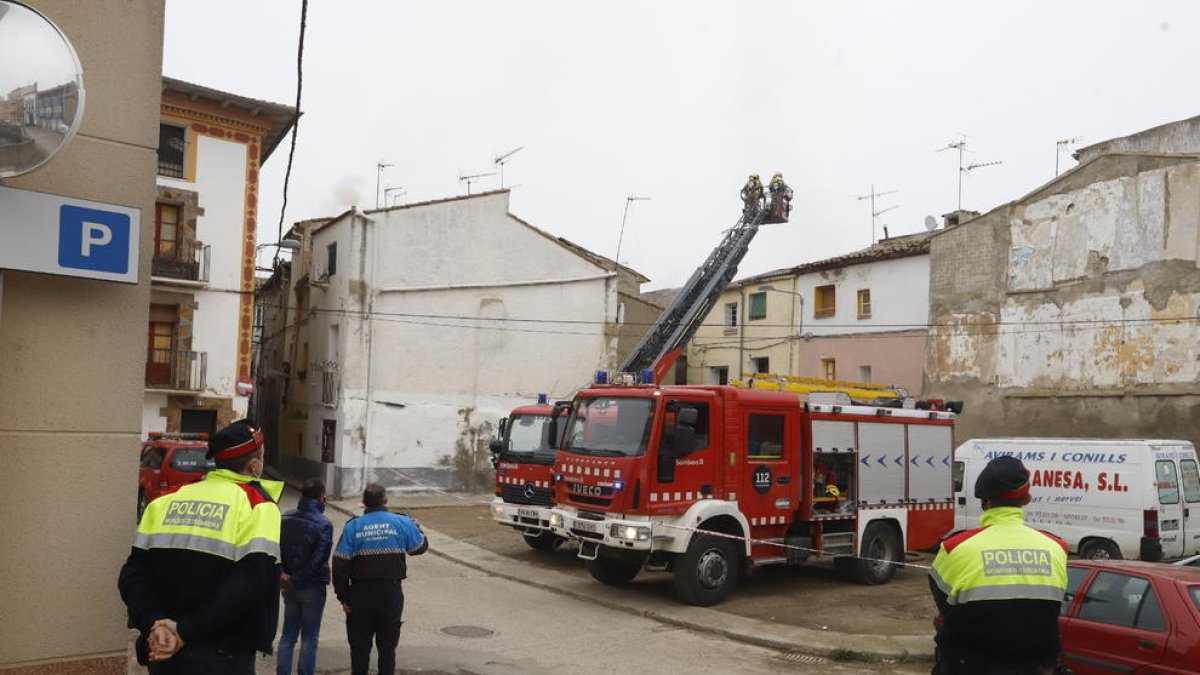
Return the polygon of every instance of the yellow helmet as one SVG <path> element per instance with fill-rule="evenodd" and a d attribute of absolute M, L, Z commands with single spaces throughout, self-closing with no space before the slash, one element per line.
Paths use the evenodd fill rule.
<path fill-rule="evenodd" d="M 835 485 L 830 484 L 826 486 L 826 492 L 829 496 L 834 497 L 840 497 L 840 492 L 839 488 Z"/>
<path fill-rule="evenodd" d="M 752 180 L 759 180 L 759 178 L 758 174 L 750 174 L 749 178 Z"/>
<path fill-rule="evenodd" d="M 776 172 L 773 177 L 773 179 L 782 179 L 782 173 L 780 172 Z"/>

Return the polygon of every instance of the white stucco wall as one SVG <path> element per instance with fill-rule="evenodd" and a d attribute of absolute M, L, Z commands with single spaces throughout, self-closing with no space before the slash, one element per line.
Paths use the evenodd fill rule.
<path fill-rule="evenodd" d="M 616 280 L 610 273 L 508 215 L 507 193 L 342 218 L 313 235 L 314 261 L 324 264 L 328 243 L 338 241 L 338 269 L 326 289 L 313 289 L 312 304 L 319 309 L 309 324 L 310 359 L 328 354 L 329 325 L 338 324 L 341 393 L 336 409 L 320 404 L 320 374 L 308 377 L 309 417 L 306 435 L 318 458 L 322 418 L 338 419 L 336 462 L 341 468 L 436 467 L 453 449 L 465 425 L 465 409 L 473 425 L 503 417 L 514 407 L 531 403 L 539 392 L 565 398 L 589 381 L 595 369 L 614 367 L 615 334 L 609 335 L 605 325 L 616 313 Z"/>
<path fill-rule="evenodd" d="M 167 395 L 148 392 L 144 396 L 143 402 L 142 423 L 142 429 L 143 437 L 150 432 L 166 432 L 166 418 L 160 415 L 160 411 L 167 403 Z"/>
<path fill-rule="evenodd" d="M 804 299 L 803 325 L 802 330 L 815 336 L 900 330 L 925 327 L 928 322 L 929 260 L 928 254 L 859 264 L 839 269 L 799 275 L 798 288 Z M 832 317 L 814 318 L 816 287 L 836 284 L 836 312 Z M 871 300 L 871 314 L 869 318 L 858 319 L 857 291 L 869 288 Z"/>

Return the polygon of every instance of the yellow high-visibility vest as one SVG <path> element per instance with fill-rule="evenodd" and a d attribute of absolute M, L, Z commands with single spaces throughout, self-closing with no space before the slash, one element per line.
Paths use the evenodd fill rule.
<path fill-rule="evenodd" d="M 266 553 L 279 562 L 281 516 L 277 503 L 284 487 L 283 482 L 257 479 L 219 468 L 207 474 L 203 480 L 182 487 L 151 502 L 147 507 L 139 524 L 133 546 L 143 549 L 182 549 L 207 553 L 235 561 L 255 552 Z"/>
<path fill-rule="evenodd" d="M 946 595 L 948 605 L 962 605 L 973 601 L 1026 599 L 1062 601 L 1067 586 L 1066 549 L 1061 540 L 1024 525 L 1024 513 L 1018 507 L 999 507 L 986 510 L 980 520 L 981 529 L 962 533 L 945 541 L 940 548 L 930 571 L 931 578 Z"/>

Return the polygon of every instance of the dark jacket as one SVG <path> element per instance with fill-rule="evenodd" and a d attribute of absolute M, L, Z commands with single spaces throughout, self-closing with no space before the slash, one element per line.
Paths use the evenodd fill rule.
<path fill-rule="evenodd" d="M 333 544 L 333 527 L 330 521 L 324 514 L 325 504 L 319 500 L 306 496 L 301 498 L 297 508 L 286 512 L 282 517 L 280 544 L 282 560 L 282 571 L 290 576 L 292 588 L 329 584 L 331 577 L 329 559 Z"/>

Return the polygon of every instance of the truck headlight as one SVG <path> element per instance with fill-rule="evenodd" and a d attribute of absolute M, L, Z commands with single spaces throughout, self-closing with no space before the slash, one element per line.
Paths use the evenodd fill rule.
<path fill-rule="evenodd" d="M 650 536 L 650 527 L 646 526 L 638 526 L 614 524 L 610 529 L 610 534 L 613 538 L 622 539 L 633 541 L 642 541 L 649 540 Z"/>
<path fill-rule="evenodd" d="M 549 523 L 550 527 L 562 527 L 562 516 L 557 513 L 551 513 L 549 516 Z"/>
<path fill-rule="evenodd" d="M 492 507 L 494 515 L 499 516 L 503 516 L 505 512 L 504 506 L 497 504 Z"/>

